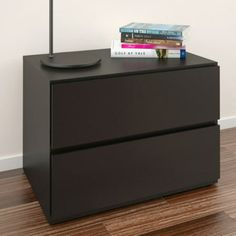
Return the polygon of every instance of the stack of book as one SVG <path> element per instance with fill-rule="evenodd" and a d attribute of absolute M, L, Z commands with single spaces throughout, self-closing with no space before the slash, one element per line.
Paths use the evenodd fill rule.
<path fill-rule="evenodd" d="M 186 48 L 184 42 L 186 30 L 189 26 L 185 25 L 171 25 L 139 23 L 131 23 L 127 25 L 120 28 L 121 40 L 113 40 L 111 47 L 111 57 L 144 58 L 176 58 L 185 59 L 186 55 Z"/>

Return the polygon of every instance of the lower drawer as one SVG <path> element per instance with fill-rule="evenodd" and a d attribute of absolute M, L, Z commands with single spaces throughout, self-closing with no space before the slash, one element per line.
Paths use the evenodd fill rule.
<path fill-rule="evenodd" d="M 157 197 L 214 183 L 219 177 L 219 126 L 212 126 L 210 127 L 175 133 L 142 139 L 67 153 L 54 155 L 52 157 L 52 169 L 51 204 L 52 218 L 55 222 L 92 213 Z"/>

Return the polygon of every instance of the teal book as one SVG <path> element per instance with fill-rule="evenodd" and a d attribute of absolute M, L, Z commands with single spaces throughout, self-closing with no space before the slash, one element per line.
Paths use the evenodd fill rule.
<path fill-rule="evenodd" d="M 134 22 L 127 25 L 120 27 L 120 32 L 123 33 L 128 33 L 147 34 L 152 34 L 166 36 L 180 37 L 184 37 L 184 31 L 190 26 L 186 25 L 179 25 L 161 24 L 141 23 L 136 23 Z"/>

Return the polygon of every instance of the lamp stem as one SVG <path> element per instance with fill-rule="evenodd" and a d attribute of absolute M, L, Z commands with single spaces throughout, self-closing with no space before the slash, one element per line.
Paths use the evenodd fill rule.
<path fill-rule="evenodd" d="M 53 0 L 50 0 L 49 5 L 49 20 L 50 18 L 49 27 L 49 58 L 53 58 L 54 57 L 53 46 Z"/>

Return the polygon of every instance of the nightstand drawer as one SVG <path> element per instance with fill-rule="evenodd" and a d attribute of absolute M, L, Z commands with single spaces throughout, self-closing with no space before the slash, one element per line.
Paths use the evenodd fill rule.
<path fill-rule="evenodd" d="M 52 98 L 51 102 L 52 115 L 51 122 L 52 126 L 51 133 L 51 143 L 53 149 L 73 146 L 104 141 L 154 132 L 164 130 L 215 121 L 219 118 L 219 70 L 217 66 L 212 66 L 193 69 L 181 70 L 119 77 L 64 83 L 52 84 Z"/>
<path fill-rule="evenodd" d="M 58 220 L 68 217 L 72 217 L 80 216 L 115 207 L 153 198 L 160 196 L 210 184 L 216 182 L 219 177 L 219 126 L 213 126 L 211 127 L 198 129 L 182 132 L 126 142 L 67 153 L 52 156 L 52 215 L 53 219 Z"/>

